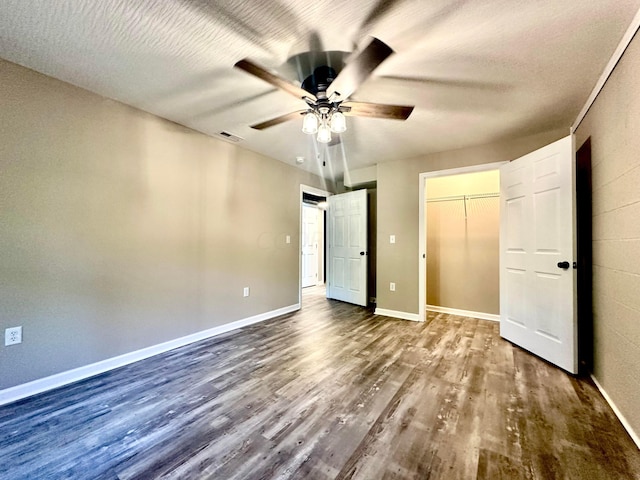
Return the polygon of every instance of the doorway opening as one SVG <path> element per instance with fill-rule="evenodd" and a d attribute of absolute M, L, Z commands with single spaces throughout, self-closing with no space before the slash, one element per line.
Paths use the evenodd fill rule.
<path fill-rule="evenodd" d="M 593 305 L 592 282 L 592 179 L 591 152 L 591 143 L 589 137 L 576 152 L 576 236 L 577 258 L 577 307 L 578 329 L 578 351 L 579 373 L 585 375 L 591 374 L 593 367 Z"/>
<path fill-rule="evenodd" d="M 300 218 L 299 251 L 300 255 L 299 270 L 299 301 L 302 306 L 303 299 L 310 297 L 326 297 L 325 277 L 326 273 L 326 209 L 327 199 L 331 193 L 308 186 L 301 185 L 300 200 Z"/>
<path fill-rule="evenodd" d="M 420 174 L 419 239 L 420 250 L 419 267 L 419 321 L 425 321 L 427 309 L 459 314 L 497 321 L 499 310 L 487 312 L 483 304 L 477 304 L 487 299 L 480 295 L 474 300 L 471 295 L 458 288 L 461 284 L 474 285 L 468 281 L 469 269 L 481 271 L 498 267 L 498 258 L 491 264 L 486 262 L 480 250 L 487 249 L 487 234 L 484 230 L 487 225 L 479 216 L 485 215 L 488 220 L 497 215 L 493 220 L 499 220 L 499 206 L 492 204 L 499 200 L 499 184 L 497 189 L 492 185 L 471 188 L 469 181 L 474 175 L 498 170 L 505 162 L 493 163 L 424 173 Z M 427 205 L 431 205 L 435 218 L 435 228 L 443 228 L 453 237 L 446 241 L 433 234 L 428 243 L 427 212 Z M 447 248 L 455 245 L 462 248 L 463 255 L 458 253 L 447 260 L 445 265 L 433 258 L 429 258 L 431 253 L 435 256 L 441 256 L 440 247 Z M 452 306 L 443 306 L 431 305 L 437 300 L 442 300 L 446 303 L 451 301 L 451 295 L 459 297 L 460 301 L 455 301 Z M 436 179 L 443 179 L 440 185 L 433 184 L 432 191 L 428 191 L 427 182 Z M 433 280 L 444 276 L 453 287 L 447 288 L 443 283 Z M 432 287 L 434 291 L 427 302 L 427 289 Z M 428 260 L 432 271 L 427 272 Z M 446 193 L 436 189 L 447 188 Z M 428 275 L 432 280 L 429 286 Z M 496 248 L 498 239 L 494 238 Z M 437 271 L 444 267 L 446 271 Z M 433 247 L 434 252 L 427 251 Z M 497 290 L 494 295 L 498 298 Z M 497 281 L 495 287 L 499 289 Z"/>
<path fill-rule="evenodd" d="M 326 264 L 325 257 L 325 214 L 326 198 L 310 194 L 303 193 L 302 216 L 301 260 L 302 264 L 301 287 L 306 288 L 325 285 L 325 268 Z"/>

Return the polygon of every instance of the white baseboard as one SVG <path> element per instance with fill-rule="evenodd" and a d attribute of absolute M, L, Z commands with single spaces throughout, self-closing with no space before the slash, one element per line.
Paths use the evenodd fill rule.
<path fill-rule="evenodd" d="M 376 308 L 374 312 L 375 315 L 379 315 L 391 317 L 405 320 L 416 321 L 421 321 L 418 314 L 404 312 L 391 310 L 386 309 Z"/>
<path fill-rule="evenodd" d="M 300 309 L 300 303 L 292 305 L 236 321 L 145 348 L 50 376 L 5 389 L 0 391 L 0 406 L 40 393 L 103 373 L 176 348 L 256 323 L 268 320 Z"/>
<path fill-rule="evenodd" d="M 602 395 L 614 412 L 640 451 L 640 436 L 638 436 L 621 412 L 617 407 L 609 396 L 594 376 L 592 373 L 590 376 L 596 386 Z"/>
<path fill-rule="evenodd" d="M 443 313 L 455 315 L 475 318 L 499 322 L 500 320 L 500 315 L 471 311 L 464 310 L 438 306 L 426 305 L 426 310 L 439 313 Z"/>

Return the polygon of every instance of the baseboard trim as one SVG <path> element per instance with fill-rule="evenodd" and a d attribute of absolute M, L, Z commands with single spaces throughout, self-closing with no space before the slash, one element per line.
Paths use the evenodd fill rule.
<path fill-rule="evenodd" d="M 638 436 L 619 409 L 618 408 L 598 381 L 592 373 L 590 376 L 592 380 L 606 401 L 612 409 L 619 420 L 640 451 L 640 436 Z"/>
<path fill-rule="evenodd" d="M 165 352 L 180 347 L 234 330 L 299 310 L 302 306 L 299 303 L 292 305 L 253 316 L 182 337 L 94 363 L 5 389 L 0 391 L 0 405 L 4 405 L 24 398 L 50 390 L 109 371 Z"/>
<path fill-rule="evenodd" d="M 439 313 L 443 313 L 467 317 L 469 317 L 499 322 L 501 317 L 499 315 L 480 312 L 470 311 L 445 307 L 429 305 L 426 305 L 426 310 Z"/>
<path fill-rule="evenodd" d="M 374 312 L 375 315 L 378 315 L 391 317 L 405 320 L 416 321 L 421 322 L 419 314 L 390 310 L 386 309 L 376 308 Z"/>

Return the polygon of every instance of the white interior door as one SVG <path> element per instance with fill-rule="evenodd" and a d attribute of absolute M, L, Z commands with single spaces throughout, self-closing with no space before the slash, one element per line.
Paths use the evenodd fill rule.
<path fill-rule="evenodd" d="M 328 197 L 328 255 L 327 268 L 328 272 L 327 297 L 364 306 L 367 304 L 367 194 L 365 189 Z"/>
<path fill-rule="evenodd" d="M 572 137 L 569 136 L 501 167 L 500 286 L 500 330 L 501 336 L 552 363 L 572 373 L 577 373 L 577 330 L 575 308 L 574 234 L 575 230 L 574 211 L 574 159 Z"/>
<path fill-rule="evenodd" d="M 318 208 L 310 205 L 303 204 L 302 221 L 302 244 L 301 248 L 302 262 L 302 288 L 317 285 L 318 263 Z"/>

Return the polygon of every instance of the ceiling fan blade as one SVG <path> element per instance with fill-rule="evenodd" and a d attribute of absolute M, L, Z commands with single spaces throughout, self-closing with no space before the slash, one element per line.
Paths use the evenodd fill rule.
<path fill-rule="evenodd" d="M 251 125 L 251 128 L 259 130 L 263 130 L 270 127 L 292 120 L 299 118 L 301 114 L 305 113 L 307 110 L 300 110 L 283 115 L 274 118 L 257 124 Z"/>
<path fill-rule="evenodd" d="M 360 84 L 364 82 L 381 63 L 394 52 L 388 45 L 376 38 L 373 38 L 369 45 L 365 48 L 354 58 L 349 62 L 330 85 L 327 90 L 327 96 L 331 96 L 334 93 L 339 93 L 343 100 L 348 98 L 357 88 Z"/>
<path fill-rule="evenodd" d="M 266 69 L 258 65 L 247 59 L 242 59 L 233 66 L 263 80 L 272 85 L 300 99 L 308 97 L 315 101 L 318 99 L 313 94 L 293 84 L 281 77 L 272 73 Z"/>
<path fill-rule="evenodd" d="M 346 102 L 340 105 L 343 107 L 348 107 L 343 109 L 344 115 L 351 116 L 370 117 L 392 119 L 401 120 L 405 120 L 409 117 L 415 106 L 409 106 L 389 105 L 372 103 L 358 102 Z"/>

